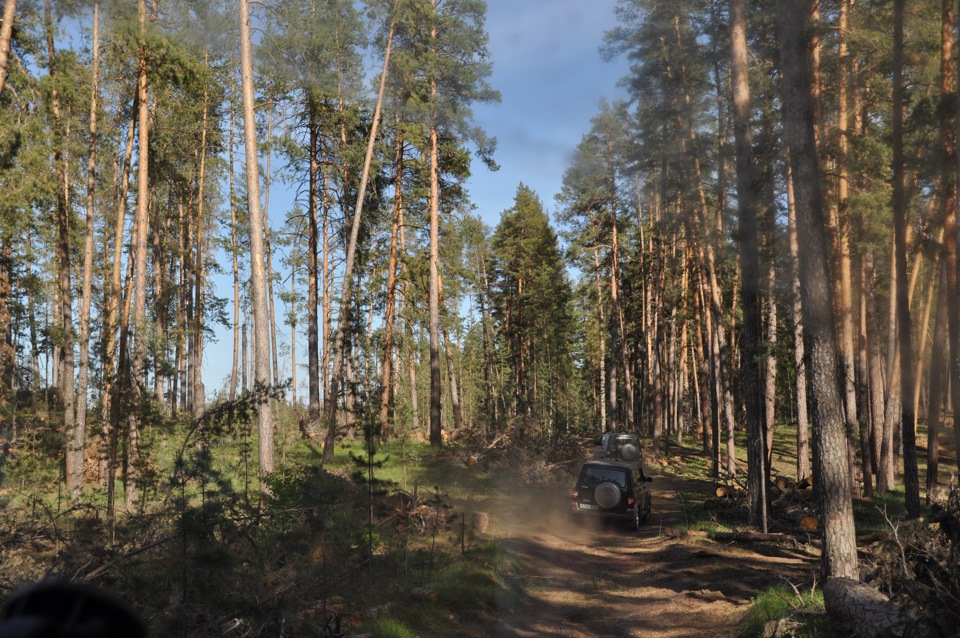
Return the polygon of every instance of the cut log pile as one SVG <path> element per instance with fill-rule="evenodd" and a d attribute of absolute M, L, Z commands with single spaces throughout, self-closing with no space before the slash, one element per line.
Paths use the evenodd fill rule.
<path fill-rule="evenodd" d="M 816 503 L 812 489 L 813 481 L 810 476 L 797 481 L 787 477 L 777 476 L 767 488 L 770 499 L 770 527 L 777 531 L 790 530 L 814 531 L 819 529 L 820 524 L 815 511 Z M 738 485 L 717 484 L 713 494 L 703 501 L 703 507 L 707 510 L 731 514 L 746 513 L 747 491 Z"/>

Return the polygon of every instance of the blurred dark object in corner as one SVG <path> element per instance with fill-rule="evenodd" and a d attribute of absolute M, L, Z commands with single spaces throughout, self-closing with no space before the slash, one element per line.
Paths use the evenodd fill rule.
<path fill-rule="evenodd" d="M 147 634 L 145 625 L 128 605 L 111 595 L 95 587 L 60 581 L 51 581 L 37 584 L 17 591 L 6 601 L 0 614 L 0 638 L 145 638 Z"/>

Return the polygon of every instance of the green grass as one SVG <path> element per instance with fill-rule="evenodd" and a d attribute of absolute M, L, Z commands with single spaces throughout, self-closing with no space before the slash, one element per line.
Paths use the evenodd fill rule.
<path fill-rule="evenodd" d="M 387 618 L 376 621 L 368 627 L 368 631 L 373 638 L 416 638 L 417 634 L 405 624 L 398 620 L 391 618 Z"/>
<path fill-rule="evenodd" d="M 374 636 L 446 636 L 462 634 L 466 626 L 483 631 L 495 623 L 500 611 L 516 609 L 519 594 L 510 584 L 511 579 L 523 576 L 514 572 L 519 566 L 515 557 L 498 543 L 490 542 L 478 546 L 437 572 L 431 581 L 423 584 L 422 588 L 435 593 L 435 601 L 409 595 L 401 599 L 393 606 L 389 617 L 368 623 L 364 629 Z"/>
<path fill-rule="evenodd" d="M 875 494 L 872 498 L 853 499 L 854 516 L 858 534 L 865 534 L 889 531 L 890 527 L 887 518 L 891 520 L 901 518 L 905 515 L 904 490 L 902 485 L 898 485 L 894 491 Z"/>
<path fill-rule="evenodd" d="M 801 591 L 799 596 L 789 585 L 783 584 L 772 587 L 756 597 L 742 620 L 740 635 L 744 638 L 754 638 L 763 635 L 765 625 L 769 622 L 787 618 L 798 624 L 792 635 L 798 638 L 832 638 L 841 636 L 831 625 L 831 621 L 824 612 L 823 595 L 821 591 Z"/>

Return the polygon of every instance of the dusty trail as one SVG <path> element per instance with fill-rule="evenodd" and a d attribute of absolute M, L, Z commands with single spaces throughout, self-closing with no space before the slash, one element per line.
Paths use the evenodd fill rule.
<path fill-rule="evenodd" d="M 507 506 L 497 512 L 492 532 L 514 551 L 520 562 L 511 578 L 516 594 L 502 603 L 495 635 L 506 638 L 541 636 L 574 637 L 646 637 L 735 636 L 738 622 L 752 597 L 778 581 L 781 575 L 795 582 L 806 582 L 817 567 L 817 559 L 801 549 L 770 546 L 723 545 L 707 541 L 668 539 L 660 535 L 660 529 L 683 523 L 682 495 L 707 494 L 712 486 L 702 481 L 654 475 L 652 513 L 641 532 L 628 532 L 623 526 L 592 521 L 574 522 L 567 513 L 567 495 L 559 489 L 535 489 L 512 495 Z"/>

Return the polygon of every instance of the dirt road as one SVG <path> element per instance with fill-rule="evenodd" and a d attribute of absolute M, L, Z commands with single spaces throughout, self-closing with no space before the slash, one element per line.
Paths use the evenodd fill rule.
<path fill-rule="evenodd" d="M 706 482 L 654 475 L 652 513 L 641 532 L 629 532 L 621 525 L 585 521 L 578 524 L 567 514 L 567 495 L 558 489 L 537 489 L 510 499 L 511 505 L 497 513 L 493 530 L 512 551 L 515 569 L 506 569 L 516 594 L 501 605 L 496 635 L 506 638 L 536 636 L 579 637 L 652 637 L 737 636 L 737 626 L 752 597 L 784 577 L 795 583 L 807 583 L 818 566 L 818 559 L 803 549 L 761 545 L 724 545 L 705 540 L 667 539 L 660 531 L 684 521 L 683 499 L 701 498 L 712 489 Z"/>

